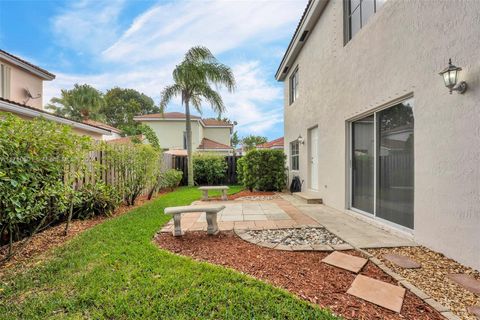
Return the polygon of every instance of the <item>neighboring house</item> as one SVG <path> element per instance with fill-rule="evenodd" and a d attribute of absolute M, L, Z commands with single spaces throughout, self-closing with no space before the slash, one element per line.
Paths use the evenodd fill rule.
<path fill-rule="evenodd" d="M 410 236 L 416 241 L 468 265 L 480 269 L 480 34 L 479 22 L 480 1 L 419 1 L 383 0 L 369 1 L 347 0 L 315 0 L 309 2 L 278 69 L 275 79 L 284 82 L 284 108 L 285 150 L 288 155 L 290 178 L 296 174 L 304 181 L 303 190 L 317 193 L 326 205 Z M 462 69 L 458 80 L 465 80 L 470 87 L 464 94 L 450 93 L 439 73 L 447 66 L 449 58 Z"/>
<path fill-rule="evenodd" d="M 225 154 L 229 154 L 233 152 L 231 145 L 231 136 L 233 128 L 232 124 L 220 120 L 212 119 L 203 119 L 200 117 L 191 115 L 192 137 L 192 141 L 193 151 L 202 152 L 215 152 Z M 162 149 L 173 150 L 186 150 L 186 143 L 185 114 L 178 112 L 170 112 L 161 114 L 151 114 L 134 117 L 134 120 L 147 125 L 153 129 L 159 139 L 159 143 Z"/>
<path fill-rule="evenodd" d="M 74 132 L 84 135 L 87 135 L 95 139 L 101 139 L 112 134 L 112 130 L 104 127 L 72 120 L 51 114 L 43 109 L 42 99 L 43 95 L 43 81 L 51 81 L 56 77 L 49 72 L 24 60 L 5 51 L 0 50 L 0 112 L 7 112 L 12 113 L 24 119 L 30 119 L 40 117 L 63 124 L 71 126 Z"/>
<path fill-rule="evenodd" d="M 257 149 L 279 149 L 283 150 L 284 148 L 284 137 L 282 137 L 256 146 Z"/>
<path fill-rule="evenodd" d="M 83 123 L 84 123 L 96 126 L 110 131 L 110 134 L 104 135 L 102 136 L 102 140 L 108 141 L 109 140 L 118 139 L 122 137 L 121 135 L 122 131 L 121 130 L 107 124 L 97 121 L 89 119 L 88 120 L 84 120 Z"/>

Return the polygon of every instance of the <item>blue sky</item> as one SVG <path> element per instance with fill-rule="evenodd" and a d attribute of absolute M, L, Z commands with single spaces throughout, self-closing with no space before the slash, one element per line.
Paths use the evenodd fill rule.
<path fill-rule="evenodd" d="M 40 1 L 0 0 L 0 48 L 17 55 L 58 75 L 54 81 L 45 83 L 44 94 L 44 104 L 52 97 L 57 96 L 62 88 L 71 88 L 74 83 L 88 83 L 103 91 L 115 86 L 133 88 L 151 96 L 157 104 L 162 88 L 171 83 L 171 73 L 176 63 L 180 61 L 185 51 L 193 45 L 204 45 L 210 48 L 220 61 L 232 67 L 237 80 L 237 90 L 234 94 L 222 93 L 228 110 L 226 116 L 239 123 L 237 128 L 241 136 L 249 134 L 261 134 L 273 139 L 283 135 L 283 85 L 275 81 L 274 74 L 293 33 L 307 1 L 303 0 L 241 1 L 218 0 L 164 1 L 89 0 L 73 1 Z M 168 107 L 168 111 L 182 111 L 179 101 L 175 101 Z M 203 117 L 215 116 L 205 104 Z"/>

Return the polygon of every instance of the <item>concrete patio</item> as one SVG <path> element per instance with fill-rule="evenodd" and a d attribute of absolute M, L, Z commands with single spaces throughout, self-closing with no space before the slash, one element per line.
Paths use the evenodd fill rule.
<path fill-rule="evenodd" d="M 416 246 L 414 242 L 405 237 L 395 234 L 347 214 L 320 204 L 307 204 L 287 194 L 281 194 L 278 199 L 254 201 L 246 200 L 220 201 L 214 203 L 227 206 L 218 216 L 218 226 L 220 231 L 235 230 L 254 230 L 311 227 L 323 227 L 345 241 L 355 247 L 362 248 L 396 247 L 405 246 Z M 205 213 L 195 212 L 182 215 L 181 224 L 183 232 L 196 231 L 206 231 L 207 227 Z M 173 221 L 169 221 L 160 232 L 172 232 Z M 199 205 L 212 204 L 212 202 L 197 201 L 192 205 Z"/>

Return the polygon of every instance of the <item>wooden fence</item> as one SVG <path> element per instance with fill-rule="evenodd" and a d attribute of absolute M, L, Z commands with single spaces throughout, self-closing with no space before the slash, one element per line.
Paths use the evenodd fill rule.
<path fill-rule="evenodd" d="M 166 154 L 165 153 L 163 162 L 165 167 L 168 165 L 168 168 L 172 168 L 183 172 L 183 176 L 182 178 L 181 185 L 187 185 L 188 183 L 187 156 L 178 156 Z M 227 163 L 227 171 L 224 179 L 219 183 L 224 184 L 238 184 L 237 177 L 237 162 L 242 156 L 225 156 L 225 160 Z"/>

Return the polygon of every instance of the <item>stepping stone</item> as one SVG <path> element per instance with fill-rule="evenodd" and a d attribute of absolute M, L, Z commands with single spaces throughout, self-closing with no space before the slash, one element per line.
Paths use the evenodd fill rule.
<path fill-rule="evenodd" d="M 469 275 L 465 274 L 448 274 L 447 278 L 455 282 L 462 287 L 467 290 L 475 294 L 480 295 L 480 281 Z"/>
<path fill-rule="evenodd" d="M 421 264 L 405 256 L 397 254 L 390 253 L 383 256 L 383 258 L 384 258 L 398 266 L 407 269 L 414 269 L 421 268 Z"/>
<path fill-rule="evenodd" d="M 472 314 L 476 316 L 479 320 L 480 318 L 480 306 L 471 306 L 467 308 L 467 311 Z"/>
<path fill-rule="evenodd" d="M 404 288 L 397 286 L 361 275 L 358 275 L 347 292 L 347 293 L 364 300 L 398 313 L 401 311 L 406 290 Z"/>
<path fill-rule="evenodd" d="M 339 268 L 340 268 L 356 273 L 358 273 L 364 266 L 368 260 L 363 258 L 350 255 L 335 251 L 334 252 L 330 254 L 321 261 L 325 263 Z"/>

